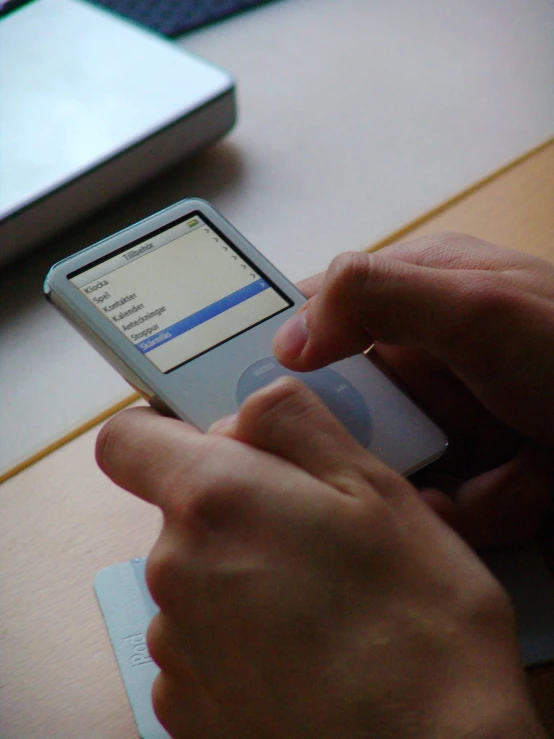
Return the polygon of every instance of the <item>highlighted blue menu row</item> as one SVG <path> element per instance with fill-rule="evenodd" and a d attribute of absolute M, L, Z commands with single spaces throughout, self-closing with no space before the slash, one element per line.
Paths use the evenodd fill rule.
<path fill-rule="evenodd" d="M 185 333 L 224 312 L 244 302 L 254 296 L 267 290 L 269 286 L 262 278 L 222 298 L 166 328 L 150 336 L 137 344 L 136 347 L 144 354 Z"/>

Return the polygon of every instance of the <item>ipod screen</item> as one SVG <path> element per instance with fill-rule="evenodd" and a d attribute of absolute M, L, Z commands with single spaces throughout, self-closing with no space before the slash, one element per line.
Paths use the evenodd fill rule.
<path fill-rule="evenodd" d="M 201 216 L 195 213 L 183 221 L 70 276 L 70 280 L 93 305 L 115 325 L 124 336 L 165 374 L 291 306 L 291 302 L 262 275 Z"/>

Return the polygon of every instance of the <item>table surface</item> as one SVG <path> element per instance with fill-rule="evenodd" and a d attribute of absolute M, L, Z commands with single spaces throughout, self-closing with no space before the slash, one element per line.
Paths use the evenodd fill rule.
<path fill-rule="evenodd" d="M 118 489 L 105 478 L 95 466 L 93 452 L 97 429 L 92 429 L 3 484 L 0 499 L 0 571 L 3 575 L 0 608 L 0 729 L 3 739 L 80 737 L 84 739 L 119 739 L 136 737 L 136 729 L 92 589 L 93 576 L 101 568 L 148 552 L 160 528 L 160 515 L 155 509 Z M 554 260 L 554 144 L 551 144 L 403 234 L 402 238 L 442 230 L 459 230 Z M 543 720 L 549 729 L 554 731 L 554 666 L 530 672 L 530 684 Z"/>

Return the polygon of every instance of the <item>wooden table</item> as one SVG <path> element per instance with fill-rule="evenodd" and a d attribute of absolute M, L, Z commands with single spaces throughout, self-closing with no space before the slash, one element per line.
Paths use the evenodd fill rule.
<path fill-rule="evenodd" d="M 99 568 L 148 552 L 160 528 L 159 512 L 113 486 L 95 467 L 93 451 L 97 429 L 93 429 L 4 483 L 0 492 L 0 727 L 1 739 L 130 739 L 136 737 L 136 729 L 92 589 L 92 579 Z M 442 230 L 463 231 L 554 260 L 554 143 L 522 161 L 401 234 L 402 238 Z M 541 715 L 549 730 L 554 731 L 554 667 L 530 671 L 530 683 Z"/>

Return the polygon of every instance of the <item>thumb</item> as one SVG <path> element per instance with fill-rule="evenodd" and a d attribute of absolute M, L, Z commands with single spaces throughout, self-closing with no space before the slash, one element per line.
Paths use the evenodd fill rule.
<path fill-rule="evenodd" d="M 342 255 L 333 261 L 318 292 L 304 306 L 300 313 L 283 325 L 274 340 L 274 354 L 285 366 L 298 371 L 312 370 L 367 349 L 374 342 L 421 350 L 443 362 L 489 412 L 521 433 L 548 444 L 553 444 L 552 417 L 554 407 L 553 372 L 554 368 L 553 267 L 549 262 L 526 256 L 516 258 L 511 250 L 484 248 L 482 257 L 476 258 L 474 243 L 469 240 L 470 255 L 462 255 L 459 243 L 454 251 L 434 253 L 421 245 L 373 253 L 355 252 Z"/>
<path fill-rule="evenodd" d="M 468 290 L 468 283 L 472 284 L 487 277 L 486 273 L 472 272 L 469 282 L 466 270 L 435 269 L 392 258 L 380 253 L 351 252 L 340 255 L 331 263 L 320 290 L 296 315 L 281 327 L 274 340 L 274 352 L 279 361 L 291 368 L 302 371 L 315 369 L 367 349 L 374 341 L 407 346 L 419 346 L 450 362 L 459 345 L 460 328 L 467 319 L 467 302 L 461 299 Z"/>

